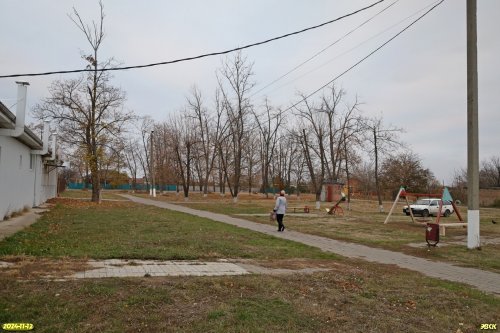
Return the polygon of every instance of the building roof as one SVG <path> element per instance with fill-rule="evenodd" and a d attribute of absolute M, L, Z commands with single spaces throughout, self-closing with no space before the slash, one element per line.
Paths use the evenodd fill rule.
<path fill-rule="evenodd" d="M 41 139 L 28 128 L 29 127 L 24 126 L 24 131 L 22 135 L 14 139 L 16 139 L 32 149 L 38 150 L 43 148 L 43 143 Z M 15 124 L 16 118 L 14 114 L 0 101 L 0 128 L 11 129 L 15 129 Z"/>

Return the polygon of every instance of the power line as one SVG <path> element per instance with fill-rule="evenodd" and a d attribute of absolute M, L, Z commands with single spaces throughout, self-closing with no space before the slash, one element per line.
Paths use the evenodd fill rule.
<path fill-rule="evenodd" d="M 101 72 L 108 71 L 118 71 L 123 70 L 144 68 L 170 64 L 194 60 L 212 56 L 221 55 L 230 53 L 241 50 L 260 45 L 299 34 L 325 26 L 361 12 L 375 6 L 380 3 L 386 0 L 379 0 L 367 6 L 347 14 L 323 23 L 279 36 L 262 41 L 223 51 L 204 54 L 196 56 L 161 62 L 142 65 L 129 66 L 109 68 L 102 68 L 97 70 Z M 94 71 L 94 69 L 90 69 L 85 69 L 58 71 L 54 71 L 39 73 L 18 74 L 4 75 L 0 75 L 0 78 L 29 77 L 40 76 L 44 76 L 56 74 L 64 74 L 88 72 Z"/>
<path fill-rule="evenodd" d="M 376 34 L 367 39 L 346 51 L 334 57 L 326 62 L 307 72 L 269 91 L 268 93 L 271 93 L 288 85 L 318 70 L 327 65 L 333 61 L 347 54 L 356 49 L 362 45 L 388 31 L 406 21 L 422 12 L 438 3 L 440 1 L 435 1 L 412 14 L 399 21 L 391 26 Z"/>
<path fill-rule="evenodd" d="M 396 0 L 388 6 L 383 9 L 350 31 L 324 48 L 295 67 L 279 77 L 258 90 L 249 97 L 252 97 L 277 82 L 296 70 L 316 57 L 354 32 L 366 24 L 385 11 L 391 7 L 400 0 Z"/>
<path fill-rule="evenodd" d="M 403 29 L 385 42 L 378 47 L 353 65 L 343 72 L 305 97 L 302 98 L 302 99 L 283 111 L 285 112 L 290 110 L 314 95 L 347 73 L 351 70 L 356 67 L 372 55 L 381 49 L 412 26 L 424 17 L 438 6 L 446 0 L 442 0 L 436 4 L 423 14 Z"/>

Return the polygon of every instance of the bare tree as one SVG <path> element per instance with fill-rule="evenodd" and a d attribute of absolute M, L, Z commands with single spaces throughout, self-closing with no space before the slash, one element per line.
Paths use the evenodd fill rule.
<path fill-rule="evenodd" d="M 88 183 L 90 176 L 89 171 L 89 167 L 86 157 L 85 159 L 86 154 L 85 150 L 80 148 L 76 148 L 78 149 L 74 149 L 68 153 L 66 155 L 71 169 L 75 170 L 79 176 L 82 180 L 83 184 L 83 189 L 88 189 Z"/>
<path fill-rule="evenodd" d="M 125 162 L 128 170 L 131 177 L 132 182 L 131 187 L 133 191 L 137 190 L 137 176 L 140 164 L 139 160 L 140 150 L 140 145 L 138 141 L 134 139 L 130 139 L 123 143 L 124 151 Z"/>
<path fill-rule="evenodd" d="M 388 158 L 383 161 L 380 176 L 383 184 L 382 189 L 396 191 L 402 186 L 405 186 L 410 192 L 421 193 L 433 193 L 441 186 L 432 173 L 428 168 L 424 168 L 420 159 L 416 154 L 410 151 L 407 151 Z"/>
<path fill-rule="evenodd" d="M 500 187 L 500 156 L 492 156 L 489 160 L 482 162 L 482 167 L 480 171 L 480 182 L 482 187 Z"/>
<path fill-rule="evenodd" d="M 302 95 L 304 102 L 302 108 L 296 107 L 297 115 L 299 118 L 298 128 L 292 131 L 296 139 L 300 143 L 304 156 L 306 165 L 309 172 L 310 179 L 316 199 L 316 208 L 320 209 L 320 199 L 323 185 L 325 178 L 327 165 L 327 161 L 325 145 L 325 139 L 329 133 L 322 118 L 322 115 L 314 105 L 309 103 L 306 98 Z"/>
<path fill-rule="evenodd" d="M 262 181 L 261 188 L 261 192 L 266 194 L 266 197 L 268 197 L 267 189 L 269 188 L 270 167 L 278 139 L 278 130 L 281 124 L 282 118 L 281 111 L 273 109 L 269 104 L 267 97 L 264 102 L 264 113 L 260 116 L 254 113 L 256 125 L 259 132 L 260 154 L 260 164 Z"/>
<path fill-rule="evenodd" d="M 324 94 L 322 98 L 322 102 L 321 106 L 318 110 L 326 115 L 326 122 L 328 126 L 327 133 L 328 133 L 329 161 L 326 165 L 326 169 L 328 174 L 328 178 L 332 181 L 337 181 L 339 177 L 342 150 L 343 146 L 339 144 L 343 138 L 343 126 L 339 126 L 337 120 L 342 99 L 345 93 L 342 89 L 337 90 L 334 84 L 331 86 L 329 94 Z"/>
<path fill-rule="evenodd" d="M 194 157 L 193 153 L 194 147 L 196 141 L 194 133 L 194 127 L 191 119 L 188 118 L 181 115 L 181 116 L 171 118 L 169 122 L 170 126 L 170 132 L 172 136 L 171 141 L 171 147 L 176 160 L 178 171 L 178 177 L 180 178 L 183 190 L 185 200 L 187 200 L 189 196 L 189 188 L 192 178 L 192 169 L 193 167 L 192 162 Z"/>
<path fill-rule="evenodd" d="M 371 199 L 372 193 L 376 192 L 376 189 L 374 175 L 374 166 L 372 161 L 362 161 L 362 162 L 353 166 L 352 173 L 360 182 L 360 186 L 359 191 L 367 198 Z"/>
<path fill-rule="evenodd" d="M 463 168 L 459 168 L 461 169 L 455 169 L 454 172 L 452 182 L 452 187 L 459 188 L 463 189 L 467 187 L 467 169 Z"/>
<path fill-rule="evenodd" d="M 350 207 L 352 195 L 351 177 L 352 173 L 351 171 L 356 165 L 361 162 L 361 158 L 357 153 L 356 149 L 353 148 L 354 145 L 360 145 L 360 138 L 355 134 L 359 134 L 357 128 L 352 131 L 353 135 L 351 140 L 343 139 L 344 150 L 344 154 L 343 156 L 345 164 L 345 171 L 347 191 L 346 196 L 347 194 L 347 209 L 351 211 L 351 205 Z M 345 133 L 344 136 L 349 136 L 350 134 Z M 358 128 L 360 126 L 354 125 Z"/>
<path fill-rule="evenodd" d="M 328 144 L 324 146 L 328 147 L 328 163 L 326 167 L 330 181 L 338 181 L 341 177 L 342 165 L 343 159 L 347 157 L 346 151 L 356 144 L 359 135 L 361 131 L 359 109 L 359 102 L 357 96 L 352 104 L 348 105 L 343 103 L 346 92 L 342 89 L 337 89 L 335 85 L 331 85 L 328 93 L 323 95 L 321 101 L 321 105 L 318 111 L 325 115 L 325 119 L 321 120 L 327 124 Z"/>
<path fill-rule="evenodd" d="M 218 81 L 221 95 L 221 99 L 227 122 L 227 131 L 219 141 L 219 151 L 225 178 L 234 201 L 237 202 L 238 194 L 240 190 L 240 181 L 242 173 L 242 156 L 245 143 L 244 138 L 248 128 L 248 117 L 252 109 L 249 97 L 249 93 L 254 84 L 251 80 L 253 74 L 252 67 L 243 56 L 240 51 L 230 60 L 226 59 L 218 73 Z M 229 154 L 220 154 L 224 144 L 231 150 Z"/>
<path fill-rule="evenodd" d="M 300 151 L 299 145 L 294 145 L 293 137 L 289 134 L 282 133 L 281 138 L 280 144 L 282 151 L 281 155 L 282 157 L 282 161 L 283 167 L 282 172 L 282 176 L 285 188 L 291 189 L 292 185 L 292 177 L 294 169 L 294 159 L 296 159 L 298 151 Z"/>
<path fill-rule="evenodd" d="M 304 179 L 304 175 L 306 166 L 305 157 L 302 149 L 299 141 L 298 143 L 297 140 L 293 133 L 290 133 L 287 140 L 293 148 L 293 157 L 291 160 L 291 165 L 290 169 L 294 176 L 297 196 L 300 196 L 301 190 L 301 185 Z"/>
<path fill-rule="evenodd" d="M 213 170 L 217 154 L 217 142 L 221 134 L 222 126 L 221 117 L 217 116 L 214 121 L 209 112 L 204 106 L 201 93 L 196 87 L 192 87 L 191 96 L 187 99 L 188 103 L 188 117 L 192 117 L 197 126 L 195 127 L 196 133 L 196 141 L 195 154 L 198 158 L 196 159 L 198 163 L 197 167 L 200 180 L 200 186 L 203 186 L 203 190 L 204 196 L 207 196 L 208 190 L 208 181 Z M 220 96 L 217 89 L 215 99 L 215 108 L 219 110 Z"/>
<path fill-rule="evenodd" d="M 255 170 L 259 164 L 260 157 L 259 150 L 259 140 L 257 136 L 253 133 L 248 132 L 246 136 L 246 141 L 247 143 L 244 148 L 244 157 L 243 164 L 247 173 L 247 178 L 248 194 L 252 193 L 253 187 L 254 189 L 255 179 L 260 170 Z"/>
<path fill-rule="evenodd" d="M 125 95 L 119 88 L 113 87 L 110 83 L 110 75 L 98 68 L 108 68 L 111 64 L 111 59 L 100 63 L 98 55 L 105 36 L 104 29 L 104 10 L 102 2 L 100 2 L 100 18 L 98 22 L 93 21 L 91 26 L 84 23 L 78 12 L 74 8 L 71 18 L 76 25 L 84 34 L 91 49 L 91 54 L 82 56 L 87 63 L 87 68 L 91 70 L 88 74 L 77 79 L 71 79 L 62 81 L 58 80 L 53 82 L 49 88 L 50 96 L 41 103 L 35 107 L 35 115 L 40 118 L 57 120 L 62 139 L 68 144 L 85 149 L 87 161 L 91 172 L 92 184 L 92 202 L 100 202 L 101 179 L 99 169 L 100 159 L 99 150 L 109 137 L 115 137 L 119 136 L 124 124 L 132 118 L 132 114 L 122 110 Z"/>
<path fill-rule="evenodd" d="M 403 132 L 402 128 L 398 128 L 391 126 L 385 129 L 382 118 L 373 118 L 365 120 L 366 136 L 366 140 L 371 144 L 368 150 L 374 159 L 374 174 L 380 213 L 384 211 L 382 203 L 380 178 L 379 175 L 379 164 L 382 156 L 390 154 L 396 149 L 404 146 L 399 140 L 399 134 Z"/>
<path fill-rule="evenodd" d="M 147 185 L 153 180 L 151 178 L 152 174 L 150 154 L 150 144 L 151 142 L 150 137 L 151 133 L 154 129 L 154 121 L 148 116 L 140 118 L 138 125 L 138 129 L 140 133 L 141 137 L 141 151 L 138 156 L 143 173 Z"/>
<path fill-rule="evenodd" d="M 279 139 L 276 148 L 274 152 L 273 161 L 271 170 L 272 170 L 271 174 L 275 180 L 275 184 L 279 184 L 280 189 L 289 189 L 291 184 L 292 165 L 293 153 L 299 148 L 296 146 L 292 146 L 291 144 L 294 140 L 287 140 L 291 137 L 284 133 L 280 133 Z"/>

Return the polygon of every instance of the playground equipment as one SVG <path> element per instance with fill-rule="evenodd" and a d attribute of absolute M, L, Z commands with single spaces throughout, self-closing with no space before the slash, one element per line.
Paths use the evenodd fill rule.
<path fill-rule="evenodd" d="M 341 198 L 336 202 L 334 206 L 333 206 L 329 209 L 327 208 L 326 210 L 327 214 L 335 216 L 343 216 L 344 214 L 342 207 L 339 206 L 340 203 L 346 200 L 345 194 L 342 191 L 341 193 Z"/>
<path fill-rule="evenodd" d="M 310 213 L 310 208 L 307 205 L 303 206 L 299 206 L 289 207 L 287 208 L 293 210 L 294 213 L 298 212 L 309 213 Z"/>
<path fill-rule="evenodd" d="M 404 197 L 409 208 L 410 204 L 407 198 L 410 196 L 418 198 L 421 197 L 430 197 L 441 198 L 439 203 L 439 207 L 438 212 L 442 212 L 442 206 L 444 201 L 449 201 L 453 207 L 454 211 L 456 214 L 460 222 L 463 222 L 463 220 L 457 206 L 453 200 L 449 191 L 446 187 L 443 189 L 442 193 L 438 194 L 426 193 L 428 194 L 420 193 L 416 193 L 406 192 L 405 188 L 401 187 L 391 208 L 383 224 L 387 224 L 392 214 L 394 209 L 399 201 L 400 197 Z M 437 213 L 435 224 L 438 224 L 443 236 L 445 235 L 445 228 L 459 226 L 464 227 L 468 224 L 464 223 L 439 223 L 441 218 L 441 214 Z M 421 222 L 426 223 L 430 220 L 416 220 L 412 211 L 412 209 L 408 209 L 411 219 L 415 223 Z"/>
<path fill-rule="evenodd" d="M 439 242 L 439 224 L 433 223 L 427 223 L 426 228 L 426 241 L 428 245 L 428 247 L 434 246 L 435 248 Z"/>

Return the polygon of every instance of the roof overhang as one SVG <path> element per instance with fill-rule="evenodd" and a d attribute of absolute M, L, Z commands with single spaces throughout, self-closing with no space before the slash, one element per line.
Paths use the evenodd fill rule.
<path fill-rule="evenodd" d="M 43 149 L 43 143 L 41 139 L 28 128 L 25 125 L 24 131 L 20 136 L 15 139 L 21 142 L 27 146 L 31 149 Z M 16 118 L 14 114 L 0 101 L 0 128 L 11 129 L 15 129 L 15 122 Z"/>

